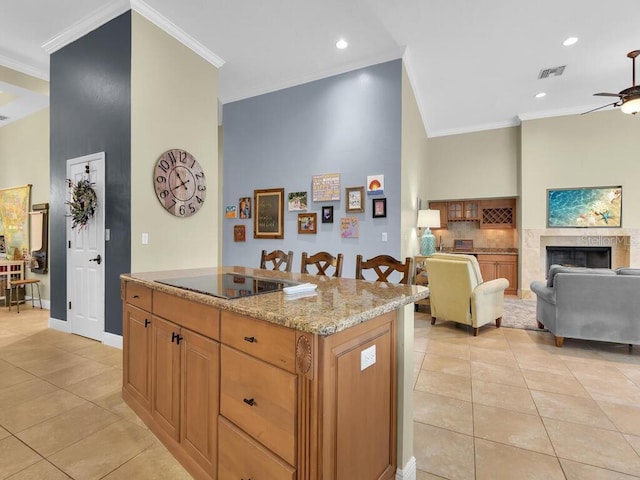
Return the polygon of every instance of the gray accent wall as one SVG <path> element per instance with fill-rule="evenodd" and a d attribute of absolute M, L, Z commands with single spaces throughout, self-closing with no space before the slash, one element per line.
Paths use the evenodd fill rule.
<path fill-rule="evenodd" d="M 111 237 L 105 244 L 105 332 L 122 335 L 122 312 L 119 274 L 130 271 L 131 259 L 131 193 L 131 13 L 127 12 L 51 55 L 50 68 L 50 186 L 51 193 L 50 246 L 51 317 L 60 320 L 67 320 L 65 203 L 66 189 L 66 160 L 101 151 L 105 151 L 106 177 L 106 228 L 110 229 Z"/>
<path fill-rule="evenodd" d="M 299 271 L 301 253 L 323 251 L 344 254 L 343 276 L 353 278 L 355 271 L 355 256 L 362 253 L 366 258 L 385 253 L 399 258 L 401 249 L 400 226 L 401 200 L 401 117 L 402 61 L 396 60 L 225 105 L 223 112 L 224 161 L 223 188 L 223 206 L 237 205 L 240 197 L 253 196 L 254 189 L 285 188 L 285 199 L 289 192 L 308 191 L 309 212 L 316 212 L 318 217 L 318 234 L 297 234 L 297 212 L 288 212 L 285 205 L 284 239 L 253 239 L 253 220 L 223 219 L 223 265 L 242 265 L 258 268 L 261 250 L 294 250 L 293 271 Z M 366 186 L 367 175 L 385 174 L 384 196 L 387 200 L 387 218 L 372 218 L 371 196 L 365 195 L 365 213 L 345 214 L 344 187 Z M 313 202 L 311 186 L 313 174 L 341 173 L 341 200 L 333 202 Z M 360 238 L 342 239 L 340 232 L 340 218 L 352 215 L 360 220 Z M 323 205 L 334 205 L 334 224 L 321 224 L 321 210 Z M 234 242 L 233 225 L 246 225 L 246 242 Z M 387 242 L 381 241 L 384 231 L 387 235 Z"/>

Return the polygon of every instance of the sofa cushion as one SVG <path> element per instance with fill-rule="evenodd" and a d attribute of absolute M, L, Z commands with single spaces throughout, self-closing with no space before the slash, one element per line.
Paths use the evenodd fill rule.
<path fill-rule="evenodd" d="M 616 270 L 616 274 L 619 275 L 626 275 L 639 276 L 640 274 L 640 268 L 621 267 L 617 269 Z"/>
<path fill-rule="evenodd" d="M 610 269 L 604 268 L 596 268 L 576 267 L 564 266 L 555 264 L 550 267 L 547 282 L 547 287 L 553 287 L 555 275 L 559 273 L 568 273 L 591 274 L 612 275 L 616 275 L 616 272 Z"/>

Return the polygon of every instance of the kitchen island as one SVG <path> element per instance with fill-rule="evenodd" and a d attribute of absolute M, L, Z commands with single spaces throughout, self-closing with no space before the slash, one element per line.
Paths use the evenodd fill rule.
<path fill-rule="evenodd" d="M 426 288 L 235 267 L 223 267 L 122 275 L 123 323 L 123 398 L 195 478 L 212 479 L 385 479 L 395 478 L 397 469 L 408 479 L 415 467 L 412 451 L 413 302 L 427 296 Z M 190 278 L 218 278 L 227 299 L 169 285 Z M 318 284 L 316 293 L 290 296 L 279 290 L 263 294 L 274 281 Z"/>

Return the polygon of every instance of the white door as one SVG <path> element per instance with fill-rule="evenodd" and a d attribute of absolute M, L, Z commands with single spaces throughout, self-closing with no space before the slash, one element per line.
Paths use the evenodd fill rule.
<path fill-rule="evenodd" d="M 105 310 L 104 279 L 105 257 L 105 200 L 105 153 L 98 153 L 67 160 L 67 176 L 74 184 L 83 179 L 89 179 L 97 197 L 97 207 L 94 215 L 84 227 L 72 228 L 72 219 L 68 216 L 66 225 L 67 239 L 67 316 L 70 332 L 101 341 L 103 340 Z M 72 199 L 72 187 L 67 187 L 67 200 Z"/>

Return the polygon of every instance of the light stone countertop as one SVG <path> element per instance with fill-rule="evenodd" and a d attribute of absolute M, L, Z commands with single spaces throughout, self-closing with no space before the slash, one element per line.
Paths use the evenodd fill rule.
<path fill-rule="evenodd" d="M 155 290 L 175 295 L 186 299 L 302 331 L 323 336 L 330 335 L 384 314 L 398 309 L 428 296 L 428 289 L 421 286 L 409 286 L 380 282 L 363 281 L 345 278 L 338 278 L 238 267 L 210 268 L 178 270 L 155 272 L 122 274 L 121 279 L 143 285 Z M 280 279 L 303 283 L 308 282 L 318 284 L 317 295 L 291 298 L 282 291 L 231 299 L 226 299 L 203 294 L 159 283 L 154 280 L 195 276 L 210 275 L 224 273 L 232 273 L 268 279 Z"/>

